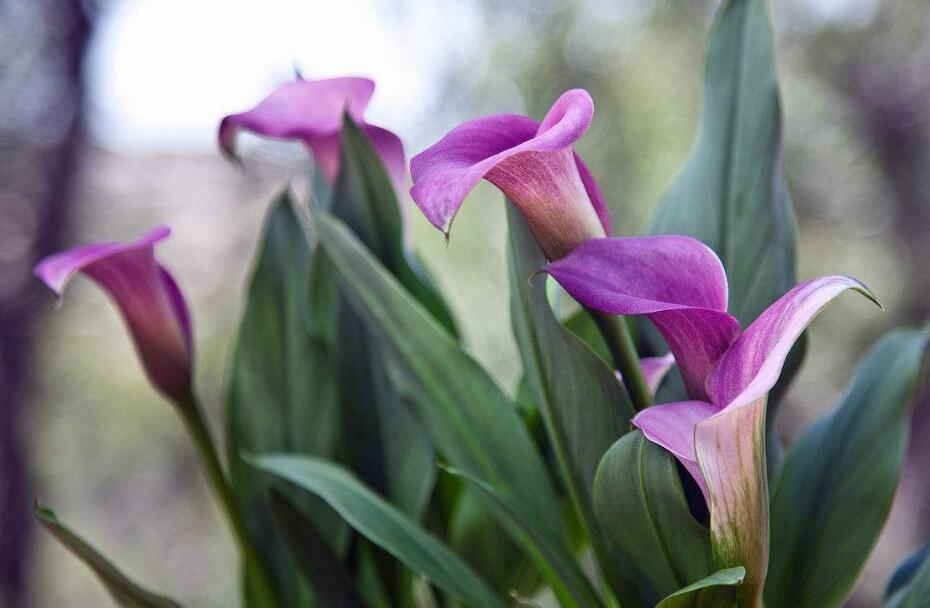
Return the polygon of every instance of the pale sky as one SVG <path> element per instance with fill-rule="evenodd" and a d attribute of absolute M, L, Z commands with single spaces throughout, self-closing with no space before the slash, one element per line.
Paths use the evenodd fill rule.
<path fill-rule="evenodd" d="M 378 86 L 367 116 L 372 122 L 388 125 L 406 139 L 422 132 L 423 115 L 431 106 L 444 67 L 467 52 L 474 39 L 476 17 L 467 2 L 410 2 L 415 10 L 387 9 L 377 0 L 260 0 L 122 0 L 111 3 L 98 25 L 89 60 L 90 134 L 101 145 L 126 151 L 213 149 L 217 122 L 223 115 L 248 109 L 280 83 L 292 78 L 295 65 L 306 78 L 342 75 L 366 75 L 376 80 Z"/>
<path fill-rule="evenodd" d="M 450 125 L 428 125 L 443 71 L 448 65 L 468 61 L 469 52 L 476 51 L 479 19 L 469 0 L 114 0 L 108 3 L 97 28 L 89 62 L 90 136 L 99 144 L 122 151 L 214 149 L 216 124 L 223 115 L 249 109 L 278 84 L 292 78 L 294 66 L 307 78 L 343 75 L 372 76 L 378 86 L 367 117 L 374 123 L 389 126 L 410 144 L 425 135 L 444 132 Z M 814 21 L 870 18 L 881 0 L 790 0 Z"/>

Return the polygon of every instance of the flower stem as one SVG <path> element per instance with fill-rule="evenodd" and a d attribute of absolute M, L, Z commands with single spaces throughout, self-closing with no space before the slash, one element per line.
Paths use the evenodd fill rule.
<path fill-rule="evenodd" d="M 616 368 L 620 371 L 625 385 L 636 410 L 641 411 L 653 405 L 653 397 L 644 377 L 637 352 L 625 320 L 621 317 L 607 314 L 587 308 L 594 321 L 604 338 L 614 360 Z"/>
<path fill-rule="evenodd" d="M 262 608 L 278 608 L 278 603 L 271 584 L 268 572 L 253 542 L 235 498 L 230 484 L 224 472 L 200 406 L 196 397 L 192 397 L 189 402 L 180 406 L 181 417 L 199 455 L 209 482 L 221 504 L 234 534 L 240 551 L 247 566 L 247 571 L 253 572 L 254 594 Z"/>

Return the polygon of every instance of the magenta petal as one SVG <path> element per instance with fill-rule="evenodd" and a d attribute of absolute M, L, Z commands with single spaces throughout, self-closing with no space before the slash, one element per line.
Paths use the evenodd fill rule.
<path fill-rule="evenodd" d="M 769 498 L 767 480 L 765 446 L 765 419 L 766 397 L 764 396 L 733 410 L 726 409 L 697 424 L 694 433 L 694 447 L 697 460 L 704 482 L 703 488 L 709 505 L 711 539 L 715 562 L 720 567 L 746 566 L 746 578 L 740 589 L 740 605 L 755 606 L 761 605 L 761 594 L 767 568 L 769 549 Z"/>
<path fill-rule="evenodd" d="M 860 292 L 870 299 L 878 303 L 867 287 L 857 280 L 847 276 L 827 276 L 799 284 L 766 309 L 739 337 L 720 360 L 707 380 L 707 390 L 714 403 L 725 405 L 730 409 L 752 402 L 766 394 L 776 383 L 791 347 L 813 319 L 830 301 L 848 289 Z"/>
<path fill-rule="evenodd" d="M 508 114 L 485 117 L 468 122 L 452 130 L 436 144 L 411 160 L 411 172 L 414 184 L 410 194 L 430 222 L 447 234 L 454 217 L 466 196 L 482 178 L 486 178 L 504 192 L 522 213 L 547 257 L 557 259 L 587 239 L 601 237 L 606 234 L 602 218 L 607 215 L 600 193 L 586 168 L 580 168 L 571 146 L 587 130 L 593 115 L 593 102 L 586 92 L 579 90 L 565 92 L 555 103 L 541 124 L 523 116 Z"/>
<path fill-rule="evenodd" d="M 603 312 L 622 315 L 646 314 L 656 324 L 669 346 L 681 371 L 689 394 L 693 399 L 706 400 L 705 381 L 714 364 L 740 332 L 738 322 L 726 312 L 728 296 L 726 275 L 717 255 L 701 242 L 689 237 L 671 235 L 647 237 L 595 239 L 582 244 L 564 258 L 549 265 L 546 270 L 580 303 Z"/>
<path fill-rule="evenodd" d="M 720 409 L 710 403 L 699 401 L 684 401 L 650 407 L 638 413 L 632 423 L 642 430 L 646 438 L 666 449 L 676 457 L 695 479 L 709 503 L 710 500 L 704 478 L 697 463 L 694 440 L 695 428 L 701 422 L 716 414 Z"/>
<path fill-rule="evenodd" d="M 220 146 L 227 155 L 234 156 L 236 134 L 241 129 L 266 137 L 282 139 L 301 139 L 305 141 L 325 137 L 341 131 L 343 110 L 347 111 L 359 123 L 374 91 L 374 82 L 364 78 L 347 77 L 312 81 L 299 79 L 281 86 L 251 110 L 242 113 L 226 116 L 221 122 L 219 132 Z"/>
<path fill-rule="evenodd" d="M 102 243 L 83 246 L 50 256 L 36 266 L 34 273 L 60 297 L 70 277 L 81 271 L 103 288 L 113 300 L 121 312 L 133 338 L 144 367 L 152 383 L 170 399 L 185 404 L 191 393 L 192 341 L 188 309 L 174 280 L 166 270 L 157 263 L 154 256 L 154 245 L 171 233 L 167 227 L 159 227 L 130 243 Z"/>
<path fill-rule="evenodd" d="M 653 395 L 657 392 L 662 381 L 670 370 L 675 364 L 675 360 L 672 352 L 659 357 L 647 357 L 640 360 L 640 362 L 644 378 Z"/>

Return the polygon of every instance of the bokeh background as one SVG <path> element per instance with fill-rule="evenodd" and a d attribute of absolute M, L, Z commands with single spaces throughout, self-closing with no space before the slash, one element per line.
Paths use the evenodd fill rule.
<path fill-rule="evenodd" d="M 148 387 L 117 315 L 100 292 L 77 280 L 60 310 L 29 272 L 43 254 L 90 239 L 132 237 L 156 223 L 169 223 L 176 231 L 159 253 L 178 278 L 194 309 L 199 384 L 220 432 L 223 376 L 241 305 L 241 290 L 264 210 L 274 193 L 307 170 L 305 152 L 295 145 L 244 138 L 245 168 L 237 171 L 216 153 L 215 128 L 222 115 L 248 108 L 298 69 L 307 77 L 357 74 L 373 76 L 379 84 L 368 118 L 397 131 L 414 154 L 464 118 L 504 110 L 540 117 L 564 88 L 583 86 L 594 95 L 598 117 L 578 147 L 606 191 L 618 232 L 634 235 L 687 157 L 698 114 L 703 41 L 717 3 L 709 0 L 380 0 L 0 0 L 0 607 L 98 607 L 110 602 L 89 571 L 31 525 L 31 502 L 38 496 L 142 582 L 196 607 L 232 606 L 238 594 L 232 544 L 208 494 L 177 418 Z M 844 297 L 812 325 L 810 355 L 779 417 L 779 429 L 789 441 L 836 402 L 863 349 L 892 325 L 925 322 L 930 314 L 930 7 L 925 0 L 777 0 L 773 14 L 785 117 L 787 173 L 799 219 L 800 276 L 839 272 L 857 275 L 871 286 L 888 308 L 881 314 L 860 298 Z M 461 320 L 468 347 L 509 391 L 515 383 L 517 356 L 508 328 L 503 203 L 490 187 L 482 186 L 465 206 L 448 247 L 407 202 L 414 243 L 438 277 Z M 875 606 L 891 568 L 930 534 L 930 401 L 924 388 L 906 471 L 891 519 L 850 606 Z"/>

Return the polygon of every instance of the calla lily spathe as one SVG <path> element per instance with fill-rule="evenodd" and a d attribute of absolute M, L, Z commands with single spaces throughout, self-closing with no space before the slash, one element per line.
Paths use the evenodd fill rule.
<path fill-rule="evenodd" d="M 315 162 L 330 183 L 334 183 L 339 171 L 341 152 L 341 137 L 343 114 L 347 113 L 364 131 L 381 158 L 398 194 L 405 190 L 406 166 L 402 142 L 392 131 L 365 122 L 364 113 L 374 93 L 375 84 L 371 79 L 356 77 L 345 77 L 317 80 L 305 80 L 299 77 L 295 81 L 282 85 L 250 111 L 226 116 L 221 121 L 218 135 L 220 148 L 228 157 L 235 158 L 235 143 L 238 132 L 243 130 L 271 138 L 302 141 L 312 152 Z"/>
<path fill-rule="evenodd" d="M 876 301 L 864 284 L 846 276 L 828 276 L 801 283 L 775 302 L 742 332 L 736 319 L 727 313 L 727 284 L 724 269 L 714 252 L 697 240 L 676 235 L 621 239 L 601 239 L 585 243 L 563 259 L 549 265 L 547 270 L 577 301 L 596 310 L 617 315 L 644 314 L 657 326 L 675 357 L 691 400 L 656 406 L 640 412 L 633 421 L 646 437 L 674 454 L 699 484 L 710 508 L 715 553 L 720 567 L 746 565 L 748 602 L 754 606 L 760 597 L 768 556 L 768 498 L 765 459 L 765 408 L 768 393 L 777 381 L 791 347 L 822 308 L 845 290 L 857 291 Z"/>
<path fill-rule="evenodd" d="M 85 245 L 47 257 L 36 266 L 34 272 L 57 296 L 61 297 L 68 282 L 77 273 L 82 273 L 99 285 L 117 305 L 131 334 L 144 368 L 152 384 L 169 399 L 181 405 L 189 404 L 192 397 L 192 338 L 189 311 L 179 288 L 170 273 L 157 262 L 154 253 L 155 245 L 170 235 L 170 228 L 158 226 L 135 241 L 125 243 L 109 242 Z"/>
<path fill-rule="evenodd" d="M 438 142 L 411 160 L 412 197 L 429 221 L 446 234 L 464 199 L 482 178 L 495 185 L 518 207 L 546 256 L 552 260 L 560 258 L 588 239 L 603 237 L 610 233 L 609 214 L 598 186 L 590 172 L 571 147 L 589 128 L 594 112 L 593 100 L 585 90 L 575 89 L 566 92 L 556 101 L 541 123 L 524 116 L 512 114 L 492 115 L 467 122 L 452 130 Z"/>

